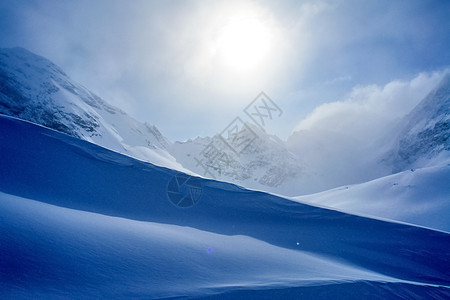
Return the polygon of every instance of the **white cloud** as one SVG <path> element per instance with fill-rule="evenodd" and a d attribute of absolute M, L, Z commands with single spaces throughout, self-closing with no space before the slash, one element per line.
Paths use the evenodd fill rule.
<path fill-rule="evenodd" d="M 382 86 L 372 85 L 355 87 L 345 100 L 324 104 L 315 109 L 312 113 L 299 123 L 293 135 L 289 138 L 288 143 L 291 151 L 305 162 L 305 172 L 313 175 L 305 179 L 313 190 L 319 190 L 357 182 L 363 182 L 389 173 L 391 168 L 379 164 L 379 160 L 389 148 L 390 143 L 396 136 L 400 120 L 408 114 L 440 81 L 448 70 L 440 72 L 428 73 L 422 73 L 409 81 L 394 81 Z"/>
<path fill-rule="evenodd" d="M 324 104 L 318 107 L 308 116 L 296 126 L 295 131 L 304 130 L 311 130 L 344 131 L 348 133 L 355 133 L 352 135 L 364 134 L 368 128 L 374 129 L 378 128 L 382 129 L 389 123 L 403 117 L 411 111 L 442 78 L 445 72 L 436 72 L 432 73 L 422 73 L 418 75 L 410 81 L 393 81 L 381 87 L 376 85 L 362 86 L 356 86 L 344 101 L 338 101 Z"/>

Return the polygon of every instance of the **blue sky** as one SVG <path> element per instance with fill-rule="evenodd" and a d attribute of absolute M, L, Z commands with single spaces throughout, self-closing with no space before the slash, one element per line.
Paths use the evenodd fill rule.
<path fill-rule="evenodd" d="M 60 66 L 74 79 L 139 120 L 154 124 L 171 140 L 182 140 L 200 135 L 215 135 L 237 116 L 244 116 L 242 110 L 263 90 L 283 109 L 283 116 L 274 122 L 269 130 L 285 139 L 302 120 L 313 113 L 315 119 L 319 120 L 317 107 L 323 104 L 353 99 L 369 86 L 382 88 L 393 82 L 410 82 L 423 78 L 422 89 L 427 89 L 439 79 L 435 72 L 443 72 L 450 64 L 450 1 L 355 1 L 86 1 L 17 1 L 0 2 L 0 47 L 20 46 L 48 58 Z M 407 113 L 412 105 L 394 106 Z"/>

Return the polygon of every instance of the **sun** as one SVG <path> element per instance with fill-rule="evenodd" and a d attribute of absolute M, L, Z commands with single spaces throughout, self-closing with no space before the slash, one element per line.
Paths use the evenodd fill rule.
<path fill-rule="evenodd" d="M 269 27 L 259 20 L 255 18 L 241 18 L 243 19 L 234 20 L 225 25 L 222 29 L 217 40 L 217 50 L 223 64 L 227 67 L 234 70 L 243 72 L 253 70 L 259 65 L 262 64 L 270 49 L 270 37 L 271 33 Z"/>

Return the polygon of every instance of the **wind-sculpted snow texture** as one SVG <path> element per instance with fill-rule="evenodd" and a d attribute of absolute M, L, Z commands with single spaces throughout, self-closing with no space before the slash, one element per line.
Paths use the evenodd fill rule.
<path fill-rule="evenodd" d="M 269 194 L 248 190 L 234 185 L 211 180 L 200 179 L 202 191 L 200 200 L 188 208 L 179 208 L 167 196 L 168 183 L 179 172 L 133 159 L 90 143 L 24 121 L 2 116 L 0 123 L 0 298 L 53 298 L 60 297 L 83 298 L 159 298 L 182 297 L 233 298 L 240 297 L 309 299 L 414 298 L 450 298 L 450 237 L 448 233 L 409 225 L 366 218 L 296 202 Z"/>

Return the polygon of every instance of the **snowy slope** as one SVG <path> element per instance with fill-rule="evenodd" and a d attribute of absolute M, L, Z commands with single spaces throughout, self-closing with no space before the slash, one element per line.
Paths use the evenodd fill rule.
<path fill-rule="evenodd" d="M 424 99 L 419 103 L 409 115 L 405 118 L 404 125 L 395 143 L 394 149 L 389 152 L 385 160 L 391 163 L 394 172 L 412 168 L 418 168 L 437 163 L 441 160 L 450 159 L 450 74 L 447 74 L 437 87 Z"/>
<path fill-rule="evenodd" d="M 264 132 L 256 126 L 247 123 L 251 133 L 248 138 L 253 141 L 241 152 L 237 153 L 228 147 L 217 137 L 198 138 L 184 142 L 171 143 L 153 126 L 138 122 L 119 109 L 108 104 L 98 96 L 73 81 L 59 68 L 48 60 L 21 48 L 0 49 L 0 113 L 31 121 L 133 157 L 159 165 L 219 180 L 227 181 L 247 187 L 279 194 L 294 196 L 320 191 L 345 184 L 360 183 L 403 170 L 433 165 L 449 156 L 450 75 L 416 107 L 404 121 L 404 126 L 400 133 L 394 132 L 388 135 L 383 142 L 376 141 L 372 144 L 367 144 L 349 135 L 335 133 L 331 127 L 327 132 L 305 131 L 295 132 L 286 142 Z M 220 151 L 220 158 L 212 152 L 207 153 L 210 143 Z M 353 152 L 344 151 L 351 146 Z M 353 153 L 365 153 L 360 156 Z"/>
<path fill-rule="evenodd" d="M 388 277 L 302 251 L 282 248 L 247 236 L 233 236 L 213 233 L 188 227 L 149 222 L 142 222 L 63 208 L 0 193 L 2 246 L 0 252 L 2 256 L 1 265 L 5 279 L 0 294 L 11 297 L 32 295 L 42 297 L 50 295 L 76 298 L 88 295 L 108 298 L 126 295 L 138 297 L 142 296 L 163 297 L 196 293 L 212 293 L 217 290 L 243 286 L 288 286 L 321 284 L 336 281 L 396 281 Z M 61 283 L 65 285 L 56 292 L 51 290 Z M 27 291 L 17 290 L 17 285 L 31 289 Z M 47 286 L 41 283 L 48 281 Z"/>
<path fill-rule="evenodd" d="M 330 207 L 358 214 L 396 220 L 450 232 L 450 160 L 435 166 L 417 169 L 413 169 L 377 179 L 366 183 L 346 186 L 315 194 L 292 198 L 304 203 L 308 203 Z"/>
<path fill-rule="evenodd" d="M 115 151 L 157 164 L 184 170 L 167 151 L 170 142 L 161 134 L 155 126 L 140 123 L 129 116 L 121 110 L 108 104 L 102 99 L 82 86 L 74 82 L 57 66 L 48 60 L 32 53 L 22 48 L 0 49 L 0 113 L 24 119 L 97 144 Z"/>
<path fill-rule="evenodd" d="M 82 298 L 148 298 L 208 296 L 214 298 L 254 297 L 272 299 L 277 297 L 323 299 L 360 299 L 362 295 L 386 298 L 450 298 L 450 235 L 446 233 L 399 223 L 376 220 L 303 204 L 260 192 L 246 190 L 233 185 L 211 180 L 197 179 L 201 192 L 199 200 L 193 207 L 179 208 L 169 201 L 168 194 L 173 179 L 182 176 L 179 172 L 155 166 L 42 127 L 0 115 L 0 298 L 54 298 L 59 297 Z"/>

